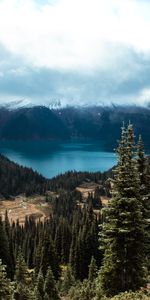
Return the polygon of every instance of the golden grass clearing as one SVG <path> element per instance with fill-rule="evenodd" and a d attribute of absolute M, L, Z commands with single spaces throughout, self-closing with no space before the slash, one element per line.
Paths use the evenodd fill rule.
<path fill-rule="evenodd" d="M 29 216 L 33 216 L 36 220 L 40 219 L 42 221 L 49 216 L 50 208 L 49 204 L 45 202 L 45 197 L 37 195 L 29 198 L 26 198 L 26 197 L 22 195 L 17 197 L 16 196 L 15 200 L 10 200 L 0 201 L 0 215 L 1 215 L 3 219 L 5 215 L 5 211 L 7 210 L 10 222 L 17 221 L 18 218 L 20 224 L 24 224 L 25 218 Z"/>

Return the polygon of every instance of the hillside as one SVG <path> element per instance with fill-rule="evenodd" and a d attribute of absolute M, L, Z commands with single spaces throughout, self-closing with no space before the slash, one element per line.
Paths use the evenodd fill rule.
<path fill-rule="evenodd" d="M 30 168 L 24 167 L 10 160 L 6 157 L 0 154 L 0 198 L 6 198 L 16 196 L 23 193 L 27 195 L 27 196 L 35 194 L 45 194 L 46 191 L 49 190 L 56 192 L 59 190 L 73 191 L 84 182 L 88 183 L 93 182 L 97 183 L 100 182 L 104 183 L 108 176 L 107 172 L 103 173 L 99 172 L 94 173 L 90 172 L 83 172 L 69 171 L 64 174 L 59 175 L 51 179 L 47 179 L 38 173 L 34 171 Z"/>
<path fill-rule="evenodd" d="M 2 155 L 0 155 L 0 197 L 2 198 L 6 198 L 11 196 L 15 196 L 21 193 L 25 193 L 26 195 L 30 195 L 35 193 L 39 193 L 39 194 L 43 193 L 46 189 L 47 181 L 44 177 L 36 172 L 34 172 L 31 168 L 27 168 L 19 165 L 11 161 Z"/>
<path fill-rule="evenodd" d="M 133 137 L 131 145 L 131 139 L 125 139 L 128 147 L 124 143 L 124 149 L 118 148 L 122 156 L 116 168 L 118 174 L 114 180 L 117 185 L 111 183 L 112 170 L 102 173 L 77 172 L 71 171 L 47 180 L 37 173 L 30 169 L 22 167 L 12 162 L 3 156 L 0 156 L 0 189 L 4 196 L 15 195 L 9 199 L 1 199 L 0 204 L 1 213 L 0 222 L 0 239 L 1 243 L 0 256 L 2 263 L 0 262 L 0 275 L 5 268 L 1 263 L 6 265 L 8 277 L 12 282 L 12 291 L 15 295 L 14 299 L 23 299 L 19 295 L 25 295 L 27 300 L 36 299 L 81 300 L 139 299 L 148 300 L 149 278 L 143 284 L 144 272 L 143 265 L 149 270 L 149 253 L 143 263 L 143 256 L 139 250 L 148 243 L 149 236 L 145 241 L 146 229 L 143 220 L 144 213 L 149 216 L 148 206 L 140 201 L 149 198 L 149 169 L 141 149 L 135 161 L 135 146 Z M 108 248 L 113 250 L 115 254 L 120 255 L 122 261 L 118 260 L 119 266 L 112 260 L 113 268 L 118 268 L 115 274 L 116 285 L 112 284 L 112 291 L 105 296 L 100 288 L 101 278 L 97 270 L 103 271 L 104 261 Z M 126 268 L 129 268 L 129 279 L 133 269 L 133 280 L 129 280 L 130 286 L 124 289 L 118 280 L 118 272 L 122 275 L 122 265 L 128 261 L 124 259 L 124 241 L 125 238 L 132 250 L 127 253 L 129 262 Z M 42 296 L 49 275 L 49 285 L 57 297 L 46 298 L 38 297 L 40 290 Z M 142 267 L 141 280 L 134 288 L 134 264 L 138 277 L 139 265 L 139 257 Z M 108 236 L 105 253 L 103 250 L 105 229 Z M 20 280 L 16 280 L 17 276 L 23 276 L 21 288 L 19 291 Z M 132 133 L 132 125 L 129 125 L 125 135 Z M 109 247 L 115 239 L 117 247 Z M 109 277 L 113 279 L 113 269 L 110 269 Z M 106 287 L 111 285 L 111 281 L 106 280 Z M 113 187 L 114 192 L 112 199 L 110 191 Z M 135 261 L 131 260 L 135 252 Z M 121 159 L 125 156 L 128 161 Z M 33 276 L 37 278 L 34 283 Z M 118 295 L 114 299 L 112 295 Z M 30 196 L 26 198 L 25 193 Z M 55 286 L 54 277 L 57 282 Z M 113 228 L 118 229 L 117 233 Z M 148 157 L 147 162 L 150 162 Z"/>
<path fill-rule="evenodd" d="M 115 145 L 115 141 L 119 138 L 119 128 L 122 126 L 122 122 L 128 123 L 130 121 L 134 123 L 135 131 L 135 135 L 142 134 L 143 140 L 145 140 L 145 145 L 146 149 L 150 149 L 149 133 L 150 115 L 150 110 L 148 106 L 147 108 L 141 107 L 112 106 L 106 107 L 99 106 L 87 107 L 69 107 L 57 109 L 50 109 L 43 106 L 39 106 L 35 107 L 29 107 L 10 110 L 3 107 L 0 108 L 0 139 L 4 140 L 46 139 L 61 139 L 82 138 L 103 140 L 106 148 L 113 149 Z"/>
<path fill-rule="evenodd" d="M 149 148 L 150 144 L 149 139 L 150 110 L 149 108 L 128 106 L 111 106 L 107 107 L 97 106 L 93 107 L 77 108 L 70 107 L 55 111 L 58 117 L 60 117 L 70 131 L 70 137 L 80 137 L 102 140 L 104 141 L 106 147 L 113 149 L 119 137 L 120 133 L 120 128 L 123 122 L 127 124 L 130 120 L 134 125 L 135 136 L 141 134 L 145 143 L 145 147 Z"/>
<path fill-rule="evenodd" d="M 39 107 L 24 108 L 13 110 L 9 110 L 2 108 L 0 110 L 0 138 L 6 140 L 31 139 L 49 139 L 68 138 L 69 136 L 68 130 L 65 126 L 63 122 L 49 109 L 45 107 Z"/>

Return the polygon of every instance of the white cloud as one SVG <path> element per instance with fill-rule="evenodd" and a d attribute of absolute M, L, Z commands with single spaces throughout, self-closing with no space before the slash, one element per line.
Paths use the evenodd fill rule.
<path fill-rule="evenodd" d="M 149 102 L 150 96 L 150 42 L 149 38 L 150 26 L 150 1 L 142 0 L 24 0 L 0 0 L 0 101 L 11 99 L 18 99 L 22 98 L 29 99 L 34 103 L 43 103 L 55 98 L 61 99 L 64 104 L 91 103 L 132 103 L 143 104 Z"/>
<path fill-rule="evenodd" d="M 136 100 L 138 104 L 145 104 L 145 105 L 150 103 L 150 86 L 149 88 L 145 88 L 141 90 L 139 94 L 137 96 Z"/>
<path fill-rule="evenodd" d="M 72 69 L 82 71 L 89 70 L 90 72 L 100 68 L 101 69 L 108 70 L 122 63 L 124 56 L 123 46 L 131 48 L 138 52 L 142 52 L 144 55 L 150 52 L 150 43 L 149 39 L 150 25 L 150 17 L 148 13 L 150 9 L 150 3 L 145 1 L 127 0 L 69 0 L 47 1 L 42 5 L 37 5 L 37 1 L 29 0 L 3 0 L 0 4 L 0 42 L 8 49 L 16 55 L 22 57 L 27 64 L 38 67 L 45 67 L 53 69 Z"/>

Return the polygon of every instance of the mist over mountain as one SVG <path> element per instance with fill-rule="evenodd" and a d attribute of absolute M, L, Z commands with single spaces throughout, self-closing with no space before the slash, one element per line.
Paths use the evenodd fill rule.
<path fill-rule="evenodd" d="M 0 107 L 0 139 L 3 140 L 50 139 L 54 140 L 57 139 L 87 139 L 102 140 L 107 148 L 114 148 L 120 135 L 120 127 L 122 126 L 122 122 L 128 123 L 130 120 L 134 125 L 136 138 L 141 133 L 145 144 L 145 145 L 148 150 L 150 149 L 149 133 L 150 113 L 149 107 L 127 106 L 112 106 L 67 107 L 52 109 L 42 106 L 24 107 L 11 110 L 11 109 L 4 107 Z"/>

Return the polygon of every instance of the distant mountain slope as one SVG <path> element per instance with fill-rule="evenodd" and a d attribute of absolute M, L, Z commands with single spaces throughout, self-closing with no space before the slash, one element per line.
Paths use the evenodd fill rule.
<path fill-rule="evenodd" d="M 0 139 L 8 140 L 12 139 L 55 139 L 84 138 L 103 140 L 107 148 L 114 149 L 116 140 L 119 138 L 120 132 L 120 127 L 122 126 L 122 122 L 128 123 L 129 119 L 134 125 L 135 131 L 135 135 L 142 134 L 145 145 L 148 150 L 150 149 L 150 142 L 149 138 L 150 126 L 150 109 L 141 107 L 130 106 L 92 107 L 69 107 L 57 109 L 50 109 L 43 106 L 36 107 L 30 107 L 13 110 L 9 110 L 5 108 L 0 108 Z"/>
<path fill-rule="evenodd" d="M 6 198 L 10 196 L 15 196 L 21 193 L 26 193 L 24 194 L 28 195 L 36 193 L 44 193 L 46 189 L 47 183 L 48 181 L 41 175 L 36 172 L 35 172 L 30 168 L 23 167 L 11 161 L 2 155 L 0 155 L 0 197 L 4 197 Z"/>
<path fill-rule="evenodd" d="M 0 109 L 0 138 L 3 139 L 48 139 L 67 138 L 69 137 L 69 133 L 67 128 L 64 124 L 60 118 L 49 109 L 45 107 L 34 107 L 30 108 L 24 108 L 10 111 L 6 109 Z"/>
<path fill-rule="evenodd" d="M 109 107 L 97 107 L 75 108 L 66 108 L 56 111 L 57 114 L 65 124 L 69 128 L 71 137 L 77 137 L 92 138 L 105 141 L 106 147 L 113 149 L 120 135 L 120 127 L 122 126 L 123 122 L 127 123 L 130 121 L 134 124 L 135 134 L 137 138 L 139 134 L 142 134 L 145 146 L 150 150 L 150 142 L 149 138 L 150 130 L 150 110 L 149 108 L 130 106 L 113 106 Z"/>

